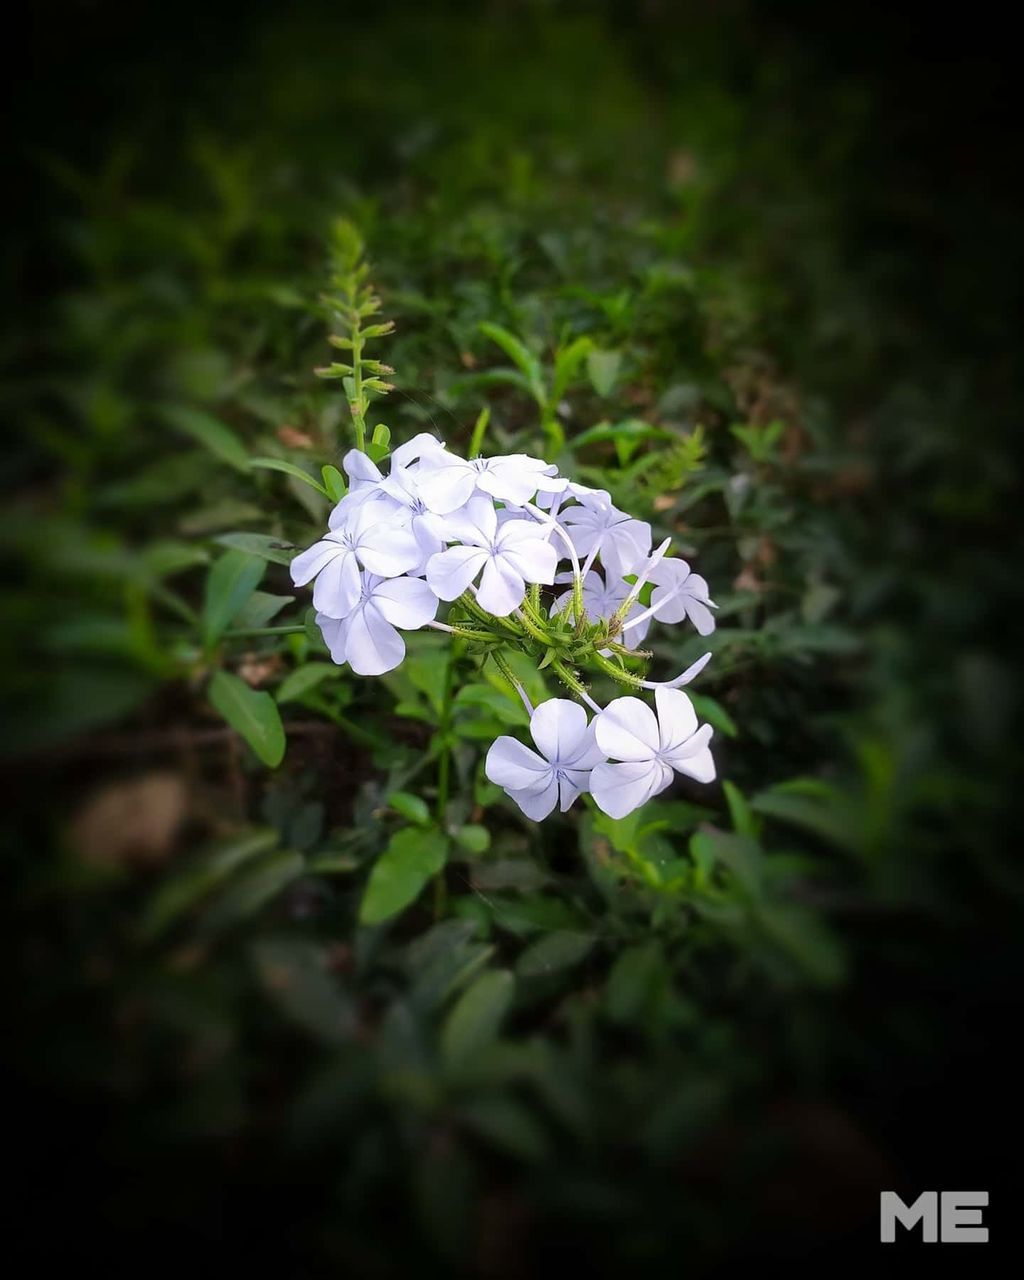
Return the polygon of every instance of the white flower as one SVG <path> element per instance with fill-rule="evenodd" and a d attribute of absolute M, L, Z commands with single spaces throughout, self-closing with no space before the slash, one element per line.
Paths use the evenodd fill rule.
<path fill-rule="evenodd" d="M 384 579 L 368 573 L 362 577 L 360 594 L 356 604 L 344 619 L 337 619 L 317 612 L 316 619 L 335 663 L 342 664 L 347 661 L 355 672 L 361 675 L 378 675 L 393 669 L 402 662 L 407 648 L 396 627 L 411 631 L 420 628 L 435 617 L 439 601 L 425 582 L 416 578 Z"/>
<path fill-rule="evenodd" d="M 467 461 L 452 454 L 435 451 L 425 454 L 421 461 L 418 479 L 419 492 L 427 508 L 439 514 L 446 514 L 464 506 L 478 490 L 494 498 L 520 505 L 530 500 L 538 490 L 555 493 L 564 489 L 567 482 L 555 475 L 557 469 L 543 460 L 520 454 L 483 458 Z"/>
<path fill-rule="evenodd" d="M 594 553 L 600 554 L 603 565 L 612 573 L 621 577 L 635 572 L 638 566 L 650 556 L 652 539 L 650 525 L 633 518 L 612 505 L 606 493 L 600 491 L 591 496 L 581 494 L 578 505 L 563 510 L 558 519 L 567 527 L 578 555 L 582 559 Z"/>
<path fill-rule="evenodd" d="M 710 782 L 715 776 L 715 767 L 708 744 L 713 732 L 710 725 L 698 726 L 697 717 L 689 697 L 679 689 L 658 689 L 655 693 L 657 716 L 645 703 L 634 697 L 615 698 L 594 720 L 596 741 L 603 753 L 619 763 L 600 763 L 593 769 L 591 790 L 598 808 L 613 818 L 622 818 L 665 789 L 677 770 L 702 782 Z"/>
<path fill-rule="evenodd" d="M 452 547 L 431 557 L 426 566 L 426 578 L 431 588 L 442 600 L 456 600 L 483 571 L 477 598 L 481 607 L 497 617 L 507 616 L 523 601 L 527 582 L 552 585 L 558 559 L 557 553 L 547 541 L 544 526 L 530 520 L 511 520 L 499 526 L 493 501 L 479 496 L 468 503 L 465 511 L 451 516 L 448 523 L 464 545 Z"/>
<path fill-rule="evenodd" d="M 595 741 L 594 724 L 588 724 L 585 709 L 568 699 L 549 699 L 537 707 L 531 717 L 530 730 L 540 755 L 510 736 L 499 737 L 489 749 L 485 764 L 485 773 L 489 780 L 502 787 L 528 817 L 538 821 L 549 816 L 557 802 L 564 813 L 580 793 L 588 790 L 592 768 L 605 758 Z"/>
<path fill-rule="evenodd" d="M 659 621 L 670 624 L 679 622 L 688 617 L 700 635 L 705 636 L 714 632 L 716 623 L 709 608 L 717 607 L 710 598 L 708 584 L 704 578 L 691 572 L 689 565 L 683 560 L 676 558 L 664 558 L 652 568 L 649 577 L 656 585 L 651 597 L 651 607 Z"/>
<path fill-rule="evenodd" d="M 415 537 L 410 530 L 388 519 L 375 502 L 367 502 L 349 511 L 342 525 L 293 559 L 290 566 L 292 581 L 297 588 L 316 578 L 312 601 L 317 611 L 331 618 L 344 618 L 353 610 L 361 595 L 359 566 L 381 577 L 398 577 L 417 565 L 422 553 Z"/>
<path fill-rule="evenodd" d="M 631 584 L 606 572 L 605 581 L 597 571 L 591 569 L 583 577 L 582 588 L 584 609 L 587 616 L 593 620 L 601 619 L 608 620 L 614 615 L 632 590 Z M 621 642 L 632 649 L 644 638 L 649 627 L 649 620 L 645 620 L 621 634 Z M 570 608 L 573 594 L 571 590 L 558 597 L 553 608 L 559 612 Z M 644 612 L 644 607 L 636 601 L 626 615 L 627 620 Z M 566 575 L 559 575 L 559 582 L 566 580 Z"/>

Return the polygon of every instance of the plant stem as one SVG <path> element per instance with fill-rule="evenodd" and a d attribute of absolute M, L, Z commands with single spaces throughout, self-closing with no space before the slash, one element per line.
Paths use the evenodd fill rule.
<path fill-rule="evenodd" d="M 451 747 L 450 742 L 457 640 L 452 641 L 446 666 L 438 728 L 441 744 L 438 760 L 437 792 L 435 806 L 436 821 L 443 832 L 449 798 L 451 771 Z M 435 920 L 441 919 L 446 909 L 447 891 L 443 867 L 434 880 L 434 912 Z"/>
<path fill-rule="evenodd" d="M 223 634 L 224 638 L 261 637 L 303 633 L 306 629 L 304 625 L 285 625 L 287 626 L 226 630 Z"/>

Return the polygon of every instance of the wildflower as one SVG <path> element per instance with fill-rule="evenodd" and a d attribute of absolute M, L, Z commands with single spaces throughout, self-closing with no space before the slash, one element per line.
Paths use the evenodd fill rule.
<path fill-rule="evenodd" d="M 651 609 L 659 621 L 671 624 L 689 618 L 700 635 L 705 636 L 714 632 L 716 623 L 709 609 L 718 607 L 710 598 L 708 584 L 704 578 L 692 572 L 686 561 L 676 558 L 664 558 L 650 570 L 649 578 L 656 584 L 651 597 Z"/>
<path fill-rule="evenodd" d="M 665 789 L 671 782 L 676 771 L 702 782 L 710 782 L 715 776 L 715 768 L 708 744 L 713 732 L 710 725 L 699 726 L 690 698 L 682 690 L 661 688 L 655 691 L 657 715 L 641 700 L 628 696 L 615 699 L 595 719 L 595 737 L 601 752 L 618 763 L 598 763 L 591 778 L 591 790 L 598 808 L 613 818 L 622 818 Z"/>
<path fill-rule="evenodd" d="M 317 612 L 316 621 L 330 650 L 332 660 L 340 665 L 346 662 L 360 675 L 379 675 L 398 667 L 405 657 L 405 643 L 397 629 L 417 630 L 435 617 L 438 605 L 437 597 L 421 579 L 405 577 L 386 579 L 367 573 L 361 577 L 359 600 L 344 618 L 340 619 Z"/>
<path fill-rule="evenodd" d="M 556 476 L 556 468 L 540 459 L 521 454 L 508 455 L 467 461 L 452 454 L 434 451 L 425 455 L 420 463 L 419 488 L 423 501 L 430 510 L 443 515 L 463 507 L 477 491 L 496 499 L 520 505 L 530 500 L 538 490 L 556 493 L 566 488 L 566 481 Z"/>
<path fill-rule="evenodd" d="M 547 542 L 544 528 L 534 521 L 514 519 L 499 525 L 492 500 L 481 496 L 470 500 L 464 512 L 450 519 L 450 529 L 460 538 L 461 544 L 434 555 L 426 563 L 426 578 L 431 588 L 442 600 L 454 600 L 466 590 L 482 572 L 477 598 L 479 605 L 496 617 L 505 617 L 523 602 L 527 582 L 553 584 L 558 560 L 557 551 Z"/>
<path fill-rule="evenodd" d="M 313 603 L 317 611 L 334 618 L 346 618 L 360 598 L 360 566 L 381 577 L 397 577 L 415 566 L 422 553 L 412 531 L 384 518 L 371 502 L 350 512 L 344 523 L 293 560 L 290 567 L 293 584 L 300 587 L 315 578 Z"/>
<path fill-rule="evenodd" d="M 560 519 L 568 529 L 577 552 L 581 559 L 599 554 L 605 569 L 621 577 L 634 572 L 639 564 L 650 556 L 652 539 L 650 524 L 631 517 L 612 505 L 606 492 L 599 491 L 592 495 L 581 494 L 576 505 L 568 508 L 561 513 Z"/>
<path fill-rule="evenodd" d="M 564 813 L 580 793 L 589 790 L 591 771 L 605 756 L 596 743 L 593 723 L 588 724 L 586 712 L 580 705 L 567 699 L 549 699 L 538 706 L 531 716 L 530 733 L 538 750 L 534 751 L 512 737 L 502 735 L 492 745 L 486 757 L 485 772 L 489 780 L 502 787 L 528 817 L 538 821 L 548 816 L 557 804 Z"/>

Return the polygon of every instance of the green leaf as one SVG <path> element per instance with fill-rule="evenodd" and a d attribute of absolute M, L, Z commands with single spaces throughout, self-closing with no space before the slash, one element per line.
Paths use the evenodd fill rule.
<path fill-rule="evenodd" d="M 484 973 L 465 991 L 447 1018 L 441 1033 L 441 1048 L 443 1059 L 448 1067 L 460 1067 L 473 1060 L 494 1041 L 513 998 L 515 982 L 512 974 L 504 969 Z"/>
<path fill-rule="evenodd" d="M 568 930 L 557 930 L 542 937 L 528 947 L 519 958 L 516 967 L 517 974 L 522 978 L 536 977 L 568 968 L 576 964 L 592 949 L 595 939 L 590 935 Z"/>
<path fill-rule="evenodd" d="M 600 397 L 607 397 L 613 389 L 618 377 L 622 359 L 621 352 L 594 348 L 587 356 L 587 371 L 594 390 Z"/>
<path fill-rule="evenodd" d="M 610 972 L 606 992 L 606 1007 L 609 1018 L 618 1023 L 651 1026 L 670 991 L 671 976 L 662 944 L 655 940 L 628 947 L 620 954 Z"/>
<path fill-rule="evenodd" d="M 447 840 L 440 831 L 405 828 L 394 835 L 374 866 L 360 908 L 359 919 L 362 924 L 377 924 L 394 916 L 416 899 L 429 879 L 443 868 L 447 852 Z"/>
<path fill-rule="evenodd" d="M 330 1045 L 341 1045 L 354 1033 L 356 1021 L 352 1003 L 342 993 L 336 981 L 329 974 L 323 948 L 307 940 L 288 938 L 264 938 L 253 945 L 253 959 L 264 990 L 285 1017 L 318 1039 Z"/>
<path fill-rule="evenodd" d="M 249 460 L 249 467 L 256 469 L 272 470 L 280 472 L 302 481 L 314 489 L 324 497 L 330 499 L 331 495 L 326 487 L 315 479 L 310 473 L 300 466 L 282 459 L 266 457 L 258 457 Z"/>
<path fill-rule="evenodd" d="M 266 570 L 265 562 L 242 551 L 229 549 L 213 565 L 207 575 L 202 620 L 203 643 L 208 647 L 216 642 L 255 590 Z"/>
<path fill-rule="evenodd" d="M 218 536 L 214 540 L 218 545 L 243 551 L 252 556 L 256 556 L 277 564 L 289 565 L 299 549 L 277 538 L 259 533 L 239 532 L 229 532 Z"/>
<path fill-rule="evenodd" d="M 248 453 L 245 444 L 234 432 L 217 419 L 206 413 L 187 406 L 165 405 L 160 408 L 161 416 L 175 429 L 191 437 L 229 465 L 240 471 L 246 471 L 249 467 Z"/>
<path fill-rule="evenodd" d="M 265 627 L 286 607 L 294 602 L 294 596 L 283 596 L 256 590 L 233 619 L 233 629 L 257 629 Z"/>
<path fill-rule="evenodd" d="M 337 467 L 330 465 L 324 465 L 321 470 L 324 485 L 328 495 L 334 503 L 339 501 L 347 494 L 347 487 L 343 476 Z"/>
<path fill-rule="evenodd" d="M 478 824 L 465 824 L 457 830 L 454 837 L 457 844 L 463 849 L 472 854 L 482 854 L 490 847 L 491 839 L 489 831 L 484 827 Z"/>
<path fill-rule="evenodd" d="M 208 696 L 211 705 L 246 741 L 261 760 L 272 769 L 280 764 L 285 752 L 286 743 L 284 729 L 277 706 L 268 692 L 254 690 L 238 676 L 219 670 L 210 682 Z"/>
<path fill-rule="evenodd" d="M 568 388 L 583 361 L 588 358 L 593 348 L 592 339 L 583 335 L 558 352 L 555 358 L 552 386 L 552 401 L 557 403 Z"/>
<path fill-rule="evenodd" d="M 141 931 L 146 938 L 156 937 L 190 908 L 227 880 L 235 871 L 253 858 L 274 848 L 280 839 L 276 830 L 261 829 L 242 833 L 202 854 L 197 862 L 163 883 L 154 894 L 142 916 Z"/>
<path fill-rule="evenodd" d="M 289 885 L 305 873 L 306 865 L 301 855 L 294 851 L 279 850 L 252 864 L 229 884 L 225 891 L 204 916 L 204 926 L 213 929 L 223 928 L 252 915 Z"/>
<path fill-rule="evenodd" d="M 746 799 L 734 784 L 724 779 L 722 785 L 727 801 L 734 830 L 737 834 L 757 840 L 759 836 L 759 824 Z"/>
<path fill-rule="evenodd" d="M 490 322 L 480 322 L 479 331 L 496 343 L 509 357 L 524 375 L 535 398 L 543 405 L 546 401 L 546 393 L 544 387 L 540 362 L 518 337 L 500 325 Z"/>
<path fill-rule="evenodd" d="M 342 674 L 341 668 L 333 664 L 318 662 L 312 662 L 303 665 L 290 672 L 277 689 L 276 696 L 279 705 L 299 700 L 307 693 L 325 680 L 338 677 Z"/>
<path fill-rule="evenodd" d="M 545 1130 L 527 1107 L 515 1099 L 499 1096 L 476 1098 L 464 1104 L 458 1111 L 460 1120 L 492 1146 L 508 1155 L 533 1163 L 541 1161 L 548 1152 L 550 1144 Z"/>
<path fill-rule="evenodd" d="M 401 790 L 390 793 L 387 800 L 388 805 L 408 821 L 419 827 L 427 827 L 431 825 L 431 815 L 429 807 L 422 798 L 413 794 Z"/>

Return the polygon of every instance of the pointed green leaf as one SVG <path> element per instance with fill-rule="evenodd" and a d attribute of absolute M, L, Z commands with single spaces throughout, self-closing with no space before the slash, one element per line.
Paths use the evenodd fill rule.
<path fill-rule="evenodd" d="M 236 675 L 220 671 L 213 676 L 208 689 L 208 698 L 214 708 L 246 741 L 261 760 L 270 767 L 276 767 L 283 759 L 286 743 L 284 729 L 277 706 L 269 693 L 253 689 Z"/>
<path fill-rule="evenodd" d="M 257 457 L 249 460 L 249 467 L 256 469 L 262 469 L 278 471 L 300 480 L 307 484 L 326 498 L 331 498 L 327 488 L 314 478 L 310 473 L 300 466 L 282 459 L 267 457 Z"/>
<path fill-rule="evenodd" d="M 374 866 L 360 908 L 360 921 L 364 924 L 377 924 L 397 914 L 416 899 L 429 879 L 443 868 L 447 853 L 447 839 L 440 831 L 406 828 L 394 835 Z"/>
<path fill-rule="evenodd" d="M 175 429 L 188 435 L 229 465 L 240 471 L 247 471 L 249 464 L 248 453 L 245 444 L 234 432 L 217 419 L 202 411 L 187 406 L 167 405 L 160 408 L 161 416 Z"/>
<path fill-rule="evenodd" d="M 510 1006 L 514 992 L 514 977 L 505 969 L 482 974 L 463 994 L 448 1017 L 442 1030 L 441 1041 L 442 1055 L 448 1067 L 460 1067 L 475 1058 L 496 1039 L 502 1022 Z"/>
<path fill-rule="evenodd" d="M 214 644 L 252 595 L 265 573 L 267 562 L 235 549 L 228 549 L 213 565 L 207 575 L 202 618 L 203 641 L 208 646 Z"/>

